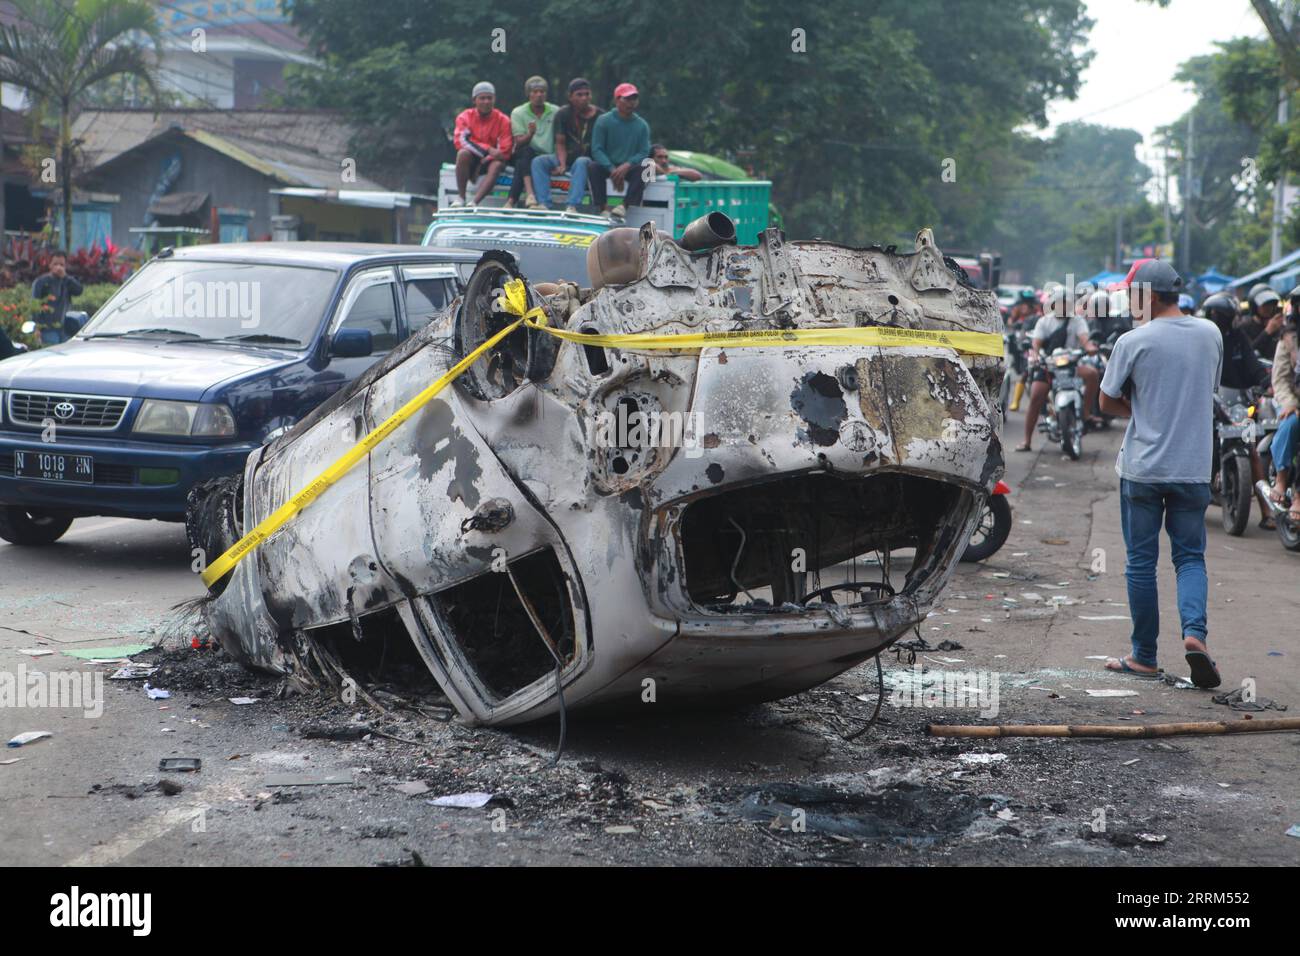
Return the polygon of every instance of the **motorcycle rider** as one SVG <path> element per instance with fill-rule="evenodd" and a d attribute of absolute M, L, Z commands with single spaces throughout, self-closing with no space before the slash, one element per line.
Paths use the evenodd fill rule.
<path fill-rule="evenodd" d="M 1020 331 L 1027 325 L 1036 320 L 1040 305 L 1034 292 L 1028 288 L 1020 292 L 1018 300 L 1012 307 L 1008 316 L 1008 329 L 1013 337 L 1013 342 Z M 1016 380 L 1012 399 L 1009 405 L 1009 410 L 1018 412 L 1025 387 L 1025 378 L 1021 377 Z"/>
<path fill-rule="evenodd" d="M 1049 392 L 1047 373 L 1038 360 L 1043 352 L 1049 354 L 1056 349 L 1076 346 L 1083 348 L 1089 355 L 1098 353 L 1097 347 L 1090 339 L 1087 324 L 1083 317 L 1072 312 L 1066 290 L 1059 286 L 1050 294 L 1047 311 L 1037 323 L 1032 334 L 1032 343 L 1028 358 L 1030 373 L 1030 403 L 1025 422 L 1024 443 L 1014 448 L 1018 453 L 1031 451 L 1032 437 Z M 1091 410 L 1096 406 L 1101 378 L 1097 369 L 1081 363 L 1076 371 L 1085 384 L 1085 408 Z M 1090 423 L 1101 424 L 1093 418 Z"/>
<path fill-rule="evenodd" d="M 1207 298 L 1201 307 L 1205 317 L 1213 322 L 1221 333 L 1223 345 L 1223 364 L 1220 382 L 1221 387 L 1245 391 L 1251 388 L 1268 389 L 1271 378 L 1271 372 L 1260 360 L 1244 330 L 1234 326 L 1237 316 L 1236 302 L 1230 294 L 1219 292 Z M 1274 530 L 1275 524 L 1267 498 L 1256 488 L 1261 511 L 1260 529 Z M 1251 446 L 1251 462 L 1254 481 L 1262 480 L 1265 473 L 1257 448 Z"/>
<path fill-rule="evenodd" d="M 1263 358 L 1272 358 L 1282 329 L 1283 318 L 1280 296 L 1269 286 L 1255 286 L 1248 299 L 1249 317 L 1244 321 L 1243 326 L 1255 351 Z"/>
<path fill-rule="evenodd" d="M 1290 312 L 1276 350 L 1272 371 L 1274 398 L 1279 407 L 1278 428 L 1272 439 L 1271 452 L 1276 473 L 1275 483 L 1270 495 L 1274 510 L 1280 513 L 1285 501 L 1285 493 L 1292 478 L 1291 464 L 1300 432 L 1300 362 L 1296 359 L 1300 348 L 1298 341 L 1300 323 L 1300 285 L 1289 294 Z M 1287 520 L 1300 524 L 1300 494 L 1294 494 Z"/>

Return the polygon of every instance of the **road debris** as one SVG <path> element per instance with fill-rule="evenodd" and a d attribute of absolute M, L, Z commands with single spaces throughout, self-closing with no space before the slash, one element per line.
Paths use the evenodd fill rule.
<path fill-rule="evenodd" d="M 181 758 L 162 758 L 159 762 L 159 770 L 166 772 L 197 772 L 201 770 L 201 758 L 193 758 L 183 757 Z"/>
<path fill-rule="evenodd" d="M 1139 696 L 1138 692 L 1133 690 L 1111 689 L 1086 689 L 1085 692 L 1088 696 L 1096 698 L 1121 698 L 1126 697 Z"/>
<path fill-rule="evenodd" d="M 1258 712 L 1269 710 L 1286 711 L 1289 705 L 1281 704 L 1270 698 L 1250 696 L 1248 700 L 1245 688 L 1238 688 L 1230 692 L 1218 694 L 1211 697 L 1214 704 L 1225 705 L 1236 711 L 1243 712 Z"/>
<path fill-rule="evenodd" d="M 154 688 L 146 681 L 142 688 L 151 700 L 169 699 L 171 695 L 169 691 L 159 688 Z"/>
<path fill-rule="evenodd" d="M 447 795 L 424 801 L 432 806 L 471 809 L 482 808 L 494 799 L 494 794 L 483 792 L 468 792 L 457 794 Z"/>
<path fill-rule="evenodd" d="M 1300 730 L 1300 718 L 1284 718 L 1253 720 L 1247 715 L 1244 720 L 1236 722 L 1217 721 L 1125 726 L 1101 725 L 958 725 L 926 724 L 927 734 L 942 737 L 1113 737 L 1140 738 L 1193 735 L 1209 735 Z"/>
<path fill-rule="evenodd" d="M 62 650 L 63 654 L 76 658 L 90 661 L 101 662 L 130 658 L 135 655 L 152 649 L 154 645 L 148 644 L 130 644 L 124 645 L 101 647 L 66 649 Z"/>
<path fill-rule="evenodd" d="M 407 796 L 418 796 L 428 792 L 430 789 L 429 785 L 423 781 L 412 781 L 394 784 L 392 788 Z"/>
<path fill-rule="evenodd" d="M 355 785 L 355 780 L 353 774 L 349 772 L 337 774 L 274 774 L 267 777 L 264 782 L 266 788 L 285 787 L 345 785 Z"/>
<path fill-rule="evenodd" d="M 25 654 L 29 656 L 36 657 L 48 656 L 56 653 L 52 650 L 41 648 L 19 648 L 17 653 Z"/>
<path fill-rule="evenodd" d="M 11 748 L 15 748 L 24 746 L 45 738 L 53 737 L 52 732 L 44 731 L 29 731 L 17 735 L 8 741 L 7 746 Z"/>
<path fill-rule="evenodd" d="M 157 671 L 158 667 L 146 665 L 129 664 L 119 668 L 108 676 L 111 680 L 127 680 L 146 679 L 150 677 Z"/>

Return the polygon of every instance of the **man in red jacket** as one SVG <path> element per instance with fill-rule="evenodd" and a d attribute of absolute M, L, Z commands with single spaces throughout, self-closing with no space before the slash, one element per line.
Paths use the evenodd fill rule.
<path fill-rule="evenodd" d="M 490 193 L 512 152 L 513 140 L 509 118 L 495 107 L 495 89 L 491 83 L 483 81 L 473 87 L 474 106 L 461 112 L 455 120 L 454 143 L 457 150 L 456 169 L 458 199 L 451 202 L 452 207 L 465 205 L 468 182 L 475 179 L 479 181 L 471 205 L 477 205 Z"/>

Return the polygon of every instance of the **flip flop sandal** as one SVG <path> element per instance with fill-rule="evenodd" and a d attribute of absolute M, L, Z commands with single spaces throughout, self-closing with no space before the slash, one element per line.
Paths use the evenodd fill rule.
<path fill-rule="evenodd" d="M 1117 668 L 1106 666 L 1105 669 L 1112 672 L 1119 673 L 1123 673 L 1138 679 L 1149 680 L 1161 680 L 1164 672 L 1160 669 L 1150 672 L 1136 670 L 1130 666 L 1127 658 L 1110 658 L 1105 662 L 1108 666 L 1112 661 L 1116 661 L 1121 665 Z"/>
<path fill-rule="evenodd" d="M 1032 451 L 1031 446 L 1023 444 L 1015 447 L 1014 450 L 1016 452 L 1028 452 Z"/>
<path fill-rule="evenodd" d="M 1191 680 L 1194 685 L 1203 689 L 1211 689 L 1219 686 L 1222 681 L 1215 662 L 1211 660 L 1207 653 L 1199 651 L 1189 651 L 1185 653 L 1185 658 L 1191 670 Z"/>

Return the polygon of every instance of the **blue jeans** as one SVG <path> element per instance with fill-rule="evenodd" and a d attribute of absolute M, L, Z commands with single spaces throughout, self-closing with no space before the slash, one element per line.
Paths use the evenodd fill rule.
<path fill-rule="evenodd" d="M 1156 648 L 1159 631 L 1159 611 L 1156 571 L 1162 520 L 1170 540 L 1172 560 L 1176 571 L 1178 605 L 1183 636 L 1206 640 L 1207 576 L 1204 557 L 1206 541 L 1205 512 L 1211 500 L 1209 483 L 1143 483 L 1121 479 L 1121 520 L 1127 551 L 1126 582 L 1133 627 L 1132 638 L 1133 660 L 1149 667 L 1157 666 Z"/>
<path fill-rule="evenodd" d="M 552 154 L 538 156 L 533 159 L 531 166 L 531 173 L 534 192 L 537 199 L 543 206 L 549 205 L 551 198 L 550 174 L 559 166 L 558 156 Z M 569 167 L 570 183 L 566 205 L 579 206 L 584 201 L 588 180 L 588 168 L 593 160 L 587 156 L 581 156 L 574 160 Z"/>
<path fill-rule="evenodd" d="M 1297 440 L 1300 429 L 1300 415 L 1291 415 L 1280 423 L 1269 448 L 1273 458 L 1274 467 L 1279 470 L 1291 468 L 1295 453 Z"/>

